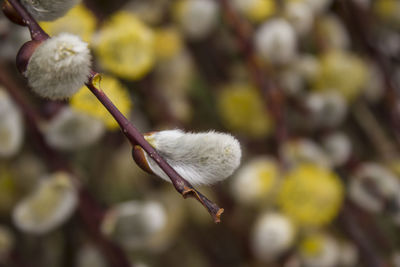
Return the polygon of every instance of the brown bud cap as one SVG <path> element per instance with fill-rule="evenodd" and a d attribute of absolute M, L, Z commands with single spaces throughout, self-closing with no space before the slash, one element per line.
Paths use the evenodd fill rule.
<path fill-rule="evenodd" d="M 3 12 L 8 19 L 14 23 L 15 23 L 22 26 L 26 26 L 26 24 L 22 17 L 20 15 L 7 0 L 5 0 L 3 3 L 2 8 Z"/>
<path fill-rule="evenodd" d="M 132 150 L 132 156 L 137 165 L 143 170 L 151 174 L 154 174 L 149 165 L 146 158 L 145 153 L 145 152 L 140 146 L 136 145 L 135 145 Z"/>
<path fill-rule="evenodd" d="M 25 75 L 24 74 L 27 68 L 27 66 L 32 55 L 36 49 L 43 41 L 37 41 L 33 40 L 25 43 L 20 49 L 17 55 L 16 59 L 16 63 L 17 67 L 21 74 Z"/>

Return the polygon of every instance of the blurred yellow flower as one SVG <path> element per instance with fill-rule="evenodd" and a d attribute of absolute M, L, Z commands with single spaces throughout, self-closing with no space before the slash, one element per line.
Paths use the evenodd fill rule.
<path fill-rule="evenodd" d="M 15 202 L 18 198 L 18 190 L 14 175 L 13 174 L 9 168 L 7 168 L 4 164 L 0 165 L 0 213 L 4 213 L 9 212 L 15 203 Z"/>
<path fill-rule="evenodd" d="M 90 42 L 91 39 L 96 28 L 97 21 L 94 15 L 84 5 L 80 4 L 75 7 L 68 12 L 65 16 L 52 22 L 41 22 L 40 24 L 45 31 L 51 36 L 60 34 L 65 32 L 74 34 L 79 36 L 86 42 Z"/>
<path fill-rule="evenodd" d="M 278 197 L 278 203 L 284 212 L 300 225 L 307 226 L 321 226 L 330 222 L 337 215 L 343 200 L 343 186 L 339 178 L 332 172 L 328 169 L 314 164 L 305 163 L 299 165 L 287 174 L 282 184 L 282 187 Z"/>
<path fill-rule="evenodd" d="M 155 58 L 154 43 L 154 35 L 152 30 L 132 14 L 122 11 L 114 14 L 103 26 L 100 30 L 94 41 L 94 47 L 100 63 L 105 69 L 122 78 L 129 80 L 136 80 L 141 78 L 149 72 L 153 67 Z"/>
<path fill-rule="evenodd" d="M 310 234 L 312 235 L 307 235 L 301 242 L 299 247 L 301 252 L 306 255 L 315 255 L 313 256 L 320 254 L 323 249 L 323 247 L 324 239 L 323 241 L 324 236 L 319 234 Z"/>
<path fill-rule="evenodd" d="M 90 91 L 86 88 L 82 88 L 81 90 L 70 99 L 70 104 L 72 108 L 79 111 L 95 117 L 103 121 L 107 128 L 111 130 L 118 129 L 118 125 L 116 121 Z M 111 100 L 120 111 L 126 116 L 127 116 L 132 106 L 127 88 L 122 85 L 117 79 L 111 76 L 103 75 L 100 81 L 100 87 L 104 92 Z"/>
<path fill-rule="evenodd" d="M 272 121 L 264 104 L 262 98 L 254 87 L 249 84 L 236 83 L 225 86 L 219 94 L 217 100 L 218 107 L 221 119 L 225 126 L 230 130 L 257 138 L 266 136 L 272 131 Z"/>
<path fill-rule="evenodd" d="M 356 55 L 349 52 L 336 50 L 332 50 L 320 56 L 320 70 L 318 75 L 314 84 L 314 89 L 319 90 L 334 90 L 339 92 L 343 97 L 349 101 L 354 100 L 361 92 L 366 82 L 367 76 L 367 67 L 364 61 Z"/>
<path fill-rule="evenodd" d="M 242 14 L 248 19 L 253 22 L 257 23 L 262 22 L 269 17 L 270 17 L 276 13 L 277 9 L 276 4 L 274 0 L 235 0 L 234 3 L 235 5 Z"/>
<path fill-rule="evenodd" d="M 399 14 L 400 10 L 400 2 L 397 0 L 380 0 L 378 1 L 374 1 L 373 6 L 373 11 L 381 18 L 386 21 L 398 23 L 396 24 L 400 25 L 400 18 Z"/>
<path fill-rule="evenodd" d="M 183 46 L 182 39 L 177 29 L 170 27 L 166 28 L 164 28 L 158 29 L 155 33 L 155 50 L 156 56 L 160 59 L 169 59 L 176 55 L 181 51 Z"/>

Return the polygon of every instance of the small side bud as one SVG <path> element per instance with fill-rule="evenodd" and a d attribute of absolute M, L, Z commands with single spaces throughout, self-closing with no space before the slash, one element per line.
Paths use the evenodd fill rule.
<path fill-rule="evenodd" d="M 13 7 L 8 1 L 8 0 L 3 1 L 2 10 L 5 16 L 11 21 L 17 24 L 22 26 L 26 26 L 26 24 L 20 15 L 16 11 Z"/>
<path fill-rule="evenodd" d="M 54 100 L 69 98 L 81 89 L 87 80 L 90 73 L 91 61 L 91 57 L 88 44 L 84 42 L 78 37 L 71 34 L 64 33 L 45 41 L 35 49 L 28 63 L 24 74 L 27 78 L 29 84 L 35 93 L 42 97 Z"/>
<path fill-rule="evenodd" d="M 33 40 L 25 43 L 20 49 L 17 55 L 16 60 L 16 65 L 20 73 L 24 75 L 26 71 L 29 61 L 36 49 L 42 42 L 43 41 L 39 41 Z"/>
<path fill-rule="evenodd" d="M 184 178 L 192 184 L 213 184 L 226 178 L 234 172 L 240 164 L 241 152 L 240 144 L 235 138 L 228 134 L 212 132 L 200 133 L 186 133 L 180 130 L 170 130 L 151 133 L 145 136 L 146 139 L 174 169 Z M 150 169 L 150 171 L 165 180 L 170 181 L 169 177 L 165 174 L 153 159 L 139 147 L 134 148 L 134 158 L 138 165 L 142 167 L 146 170 Z"/>
<path fill-rule="evenodd" d="M 146 156 L 144 151 L 140 146 L 136 145 L 132 150 L 132 156 L 137 165 L 143 170 L 151 174 L 155 174 L 154 173 L 151 169 L 147 161 Z"/>

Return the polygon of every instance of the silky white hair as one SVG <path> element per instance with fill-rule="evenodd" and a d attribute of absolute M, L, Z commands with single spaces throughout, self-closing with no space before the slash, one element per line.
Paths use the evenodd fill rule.
<path fill-rule="evenodd" d="M 54 20 L 63 16 L 74 6 L 80 2 L 80 0 L 21 0 L 21 2 L 27 10 L 36 20 L 41 21 L 50 21 Z"/>
<path fill-rule="evenodd" d="M 65 150 L 74 150 L 88 146 L 98 141 L 106 130 L 103 122 L 93 117 L 75 110 L 69 107 L 65 107 L 57 113 L 49 122 L 42 127 L 44 132 L 46 141 L 54 148 Z"/>
<path fill-rule="evenodd" d="M 55 37 L 49 39 L 45 41 L 35 50 L 30 59 L 25 74 L 32 89 L 40 96 L 51 99 L 65 99 L 70 97 L 80 89 L 88 79 L 90 73 L 91 61 L 91 55 L 87 43 L 84 42 L 77 36 L 67 33 L 63 33 Z"/>
<path fill-rule="evenodd" d="M 24 232 L 41 235 L 51 231 L 59 226 L 67 220 L 73 214 L 78 202 L 78 196 L 77 191 L 72 183 L 69 174 L 62 172 L 57 172 L 45 177 L 34 191 L 28 196 L 20 201 L 13 210 L 12 218 L 17 228 Z"/>
<path fill-rule="evenodd" d="M 172 167 L 185 179 L 193 184 L 212 184 L 225 179 L 233 173 L 240 163 L 241 155 L 241 150 L 239 142 L 232 136 L 228 134 L 213 132 L 213 131 L 202 133 L 186 133 L 180 130 L 168 130 L 154 133 L 145 137 L 149 142 Z M 148 163 L 151 170 L 157 175 L 167 181 L 171 181 L 168 177 L 160 168 L 155 161 L 145 154 Z"/>
<path fill-rule="evenodd" d="M 0 157 L 10 157 L 14 155 L 19 151 L 21 147 L 23 142 L 24 132 L 24 128 L 23 119 L 20 111 L 13 101 L 11 99 L 7 93 L 0 86 Z"/>

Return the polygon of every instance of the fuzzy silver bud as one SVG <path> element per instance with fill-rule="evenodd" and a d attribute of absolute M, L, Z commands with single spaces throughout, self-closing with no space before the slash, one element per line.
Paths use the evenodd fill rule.
<path fill-rule="evenodd" d="M 241 150 L 239 142 L 232 136 L 228 134 L 214 132 L 212 131 L 204 133 L 186 133 L 180 130 L 168 130 L 166 131 L 155 132 L 146 136 L 147 140 L 160 154 L 184 179 L 193 184 L 213 184 L 224 179 L 233 174 L 239 165 L 241 157 Z M 169 177 L 164 173 L 154 160 L 149 157 L 147 153 L 143 152 L 141 148 L 136 147 L 136 154 L 141 156 L 135 158 L 136 162 L 139 157 L 142 161 L 139 166 L 143 167 L 145 164 L 145 170 L 150 171 L 165 180 L 170 181 Z"/>
<path fill-rule="evenodd" d="M 29 84 L 35 93 L 42 97 L 54 100 L 61 99 L 65 99 L 70 97 L 80 89 L 88 79 L 90 73 L 91 61 L 91 57 L 88 44 L 84 42 L 78 37 L 71 34 L 64 33 L 45 41 L 35 49 L 28 63 L 24 74 L 27 78 Z"/>

